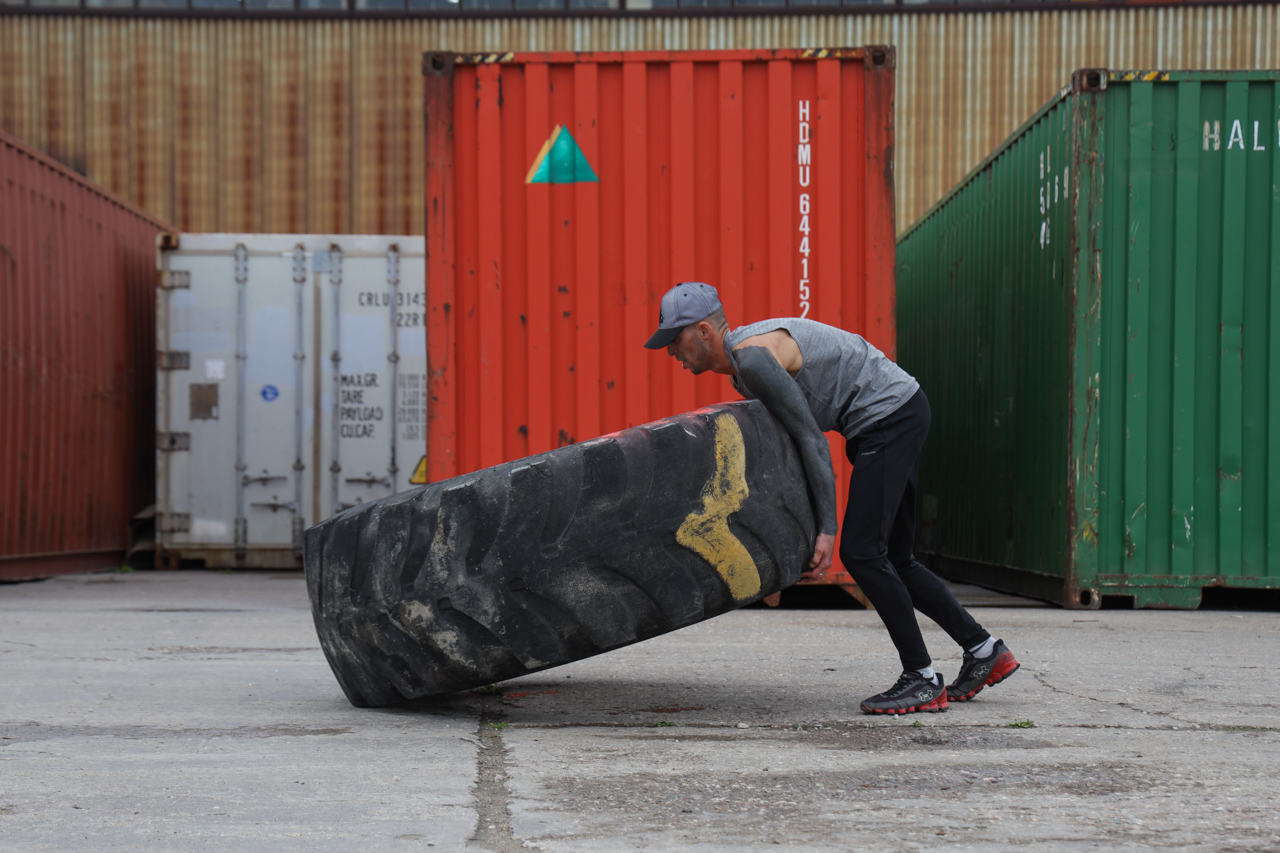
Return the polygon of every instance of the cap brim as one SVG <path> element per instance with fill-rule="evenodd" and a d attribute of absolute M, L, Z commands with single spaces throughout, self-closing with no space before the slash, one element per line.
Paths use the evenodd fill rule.
<path fill-rule="evenodd" d="M 659 328 L 644 345 L 647 349 L 665 349 L 682 331 L 684 327 L 678 327 L 667 329 Z"/>

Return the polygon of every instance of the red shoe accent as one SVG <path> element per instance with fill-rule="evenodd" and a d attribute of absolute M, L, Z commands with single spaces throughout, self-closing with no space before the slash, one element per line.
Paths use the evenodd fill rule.
<path fill-rule="evenodd" d="M 952 701 L 961 702 L 969 700 L 986 687 L 1000 683 L 1019 669 L 1020 665 L 1009 650 L 999 656 L 987 677 L 978 687 L 961 697 L 955 697 Z"/>
<path fill-rule="evenodd" d="M 948 710 L 949 706 L 945 687 L 931 703 L 920 706 L 917 710 L 932 712 L 940 712 Z"/>
<path fill-rule="evenodd" d="M 984 686 L 989 686 L 998 683 L 1016 671 L 1021 666 L 1014 657 L 1011 652 L 1006 651 L 1000 655 L 993 667 L 992 672 L 984 682 Z"/>

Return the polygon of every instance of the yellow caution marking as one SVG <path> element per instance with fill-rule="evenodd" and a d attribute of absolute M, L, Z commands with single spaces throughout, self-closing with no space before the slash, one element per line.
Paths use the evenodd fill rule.
<path fill-rule="evenodd" d="M 532 182 L 543 162 L 557 140 L 563 128 L 561 125 L 556 125 L 548 139 L 543 144 L 538 154 L 535 158 L 526 176 L 525 183 L 527 184 Z"/>
<path fill-rule="evenodd" d="M 427 476 L 426 457 L 424 455 L 417 464 L 411 477 L 409 483 L 413 485 L 422 485 L 428 483 Z"/>
<path fill-rule="evenodd" d="M 688 515 L 676 533 L 677 542 L 697 553 L 714 566 L 726 583 L 733 598 L 740 601 L 757 594 L 761 588 L 759 572 L 749 552 L 728 528 L 728 516 L 741 508 L 749 494 L 745 476 L 745 452 L 743 434 L 733 415 L 723 414 L 715 420 L 716 471 L 703 488 L 701 510 Z"/>

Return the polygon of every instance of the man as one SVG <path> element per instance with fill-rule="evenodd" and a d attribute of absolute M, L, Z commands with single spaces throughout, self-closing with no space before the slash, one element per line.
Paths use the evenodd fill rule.
<path fill-rule="evenodd" d="M 858 335 L 809 320 L 781 317 L 730 330 L 715 287 L 688 281 L 672 288 L 662 299 L 658 329 L 644 346 L 665 350 L 696 375 L 708 370 L 729 376 L 740 395 L 761 400 L 797 442 L 815 506 L 818 536 L 806 578 L 822 578 L 831 566 L 837 532 L 835 479 L 824 431 L 836 430 L 846 438 L 846 454 L 853 466 L 840 555 L 844 565 L 879 613 L 898 651 L 904 671 L 892 688 L 861 702 L 863 712 L 896 714 L 947 710 L 950 701 L 964 701 L 1012 674 L 1020 666 L 1004 643 L 988 634 L 956 600 L 946 585 L 913 558 L 915 495 L 919 459 L 930 421 L 930 406 L 917 381 Z M 943 628 L 965 650 L 960 674 L 949 686 L 934 669 L 913 611 L 919 609 Z"/>

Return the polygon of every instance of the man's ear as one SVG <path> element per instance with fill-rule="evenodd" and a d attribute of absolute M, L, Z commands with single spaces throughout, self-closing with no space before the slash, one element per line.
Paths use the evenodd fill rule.
<path fill-rule="evenodd" d="M 705 340 L 711 340 L 714 334 L 715 329 L 711 323 L 705 320 L 697 322 L 696 328 L 701 339 Z"/>

